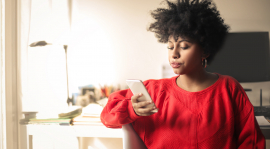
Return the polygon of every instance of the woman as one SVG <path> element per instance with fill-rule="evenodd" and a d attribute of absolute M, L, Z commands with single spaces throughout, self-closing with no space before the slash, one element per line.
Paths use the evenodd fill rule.
<path fill-rule="evenodd" d="M 168 8 L 159 8 L 151 13 L 155 21 L 149 27 L 149 31 L 154 32 L 159 42 L 167 43 L 168 47 L 168 56 L 169 62 L 174 71 L 178 76 L 166 79 L 143 81 L 158 110 L 157 113 L 150 112 L 156 107 L 145 108 L 145 106 L 152 103 L 147 101 L 139 102 L 137 100 L 142 94 L 133 95 L 130 90 L 122 90 L 111 94 L 108 102 L 101 115 L 101 119 L 104 125 L 111 128 L 120 128 L 124 124 L 132 123 L 134 129 L 149 149 L 166 148 L 204 148 L 208 149 L 223 148 L 229 149 L 240 148 L 246 149 L 257 148 L 265 148 L 265 139 L 261 132 L 254 115 L 253 107 L 240 84 L 232 77 L 206 71 L 207 63 L 210 63 L 214 56 L 220 48 L 228 31 L 229 27 L 225 25 L 219 13 L 213 3 L 209 0 L 195 0 L 191 1 L 187 0 L 179 0 L 175 3 L 167 1 Z"/>

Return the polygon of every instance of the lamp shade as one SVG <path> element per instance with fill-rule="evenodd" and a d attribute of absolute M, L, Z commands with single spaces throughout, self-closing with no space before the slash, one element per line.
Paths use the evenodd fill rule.
<path fill-rule="evenodd" d="M 47 43 L 46 41 L 36 41 L 38 42 L 34 42 L 29 45 L 30 47 L 34 47 L 41 46 L 51 45 L 51 43 Z"/>

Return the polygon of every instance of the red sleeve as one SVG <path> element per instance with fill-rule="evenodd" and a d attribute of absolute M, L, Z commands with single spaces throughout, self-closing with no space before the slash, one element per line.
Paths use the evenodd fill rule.
<path fill-rule="evenodd" d="M 132 106 L 131 99 L 132 95 L 133 95 L 129 89 L 125 90 L 123 90 L 112 93 L 109 97 L 108 102 L 104 108 L 101 114 L 101 121 L 106 127 L 113 128 L 121 128 L 123 124 L 127 124 L 132 122 L 136 120 L 136 119 L 140 117 L 135 113 Z"/>
<path fill-rule="evenodd" d="M 252 104 L 250 102 L 245 92 L 242 87 L 238 87 L 238 93 L 235 99 L 236 100 L 235 121 L 235 133 L 237 140 L 237 145 L 238 149 L 245 149 L 249 148 L 256 149 L 265 149 L 265 139 L 261 131 L 256 119 L 254 115 L 254 108 Z"/>

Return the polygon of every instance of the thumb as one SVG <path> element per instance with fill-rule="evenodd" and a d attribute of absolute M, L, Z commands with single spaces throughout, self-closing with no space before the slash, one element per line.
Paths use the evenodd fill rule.
<path fill-rule="evenodd" d="M 133 103 L 137 103 L 139 101 L 137 99 L 142 96 L 142 93 L 138 93 L 140 94 L 137 94 L 133 96 L 132 95 L 131 102 Z"/>

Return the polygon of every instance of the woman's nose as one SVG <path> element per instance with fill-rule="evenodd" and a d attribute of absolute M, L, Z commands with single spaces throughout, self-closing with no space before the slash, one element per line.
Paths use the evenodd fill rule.
<path fill-rule="evenodd" d="M 180 53 L 179 55 L 178 49 L 177 51 L 175 47 L 172 52 L 172 57 L 173 59 L 177 59 L 180 58 Z"/>

